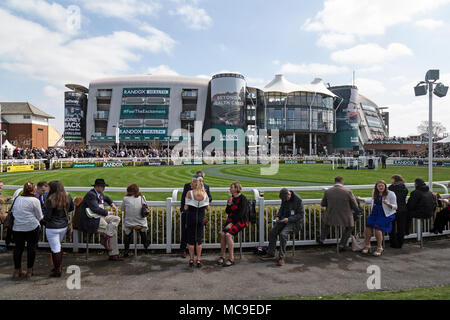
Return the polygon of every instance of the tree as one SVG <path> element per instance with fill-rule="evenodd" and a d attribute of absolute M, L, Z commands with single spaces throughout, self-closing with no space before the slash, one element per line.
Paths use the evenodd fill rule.
<path fill-rule="evenodd" d="M 447 129 L 446 128 L 441 122 L 437 122 L 433 121 L 432 126 L 433 138 L 442 137 L 444 133 L 445 133 Z M 421 134 L 428 134 L 428 131 L 429 121 L 422 121 L 417 128 L 420 135 Z"/>

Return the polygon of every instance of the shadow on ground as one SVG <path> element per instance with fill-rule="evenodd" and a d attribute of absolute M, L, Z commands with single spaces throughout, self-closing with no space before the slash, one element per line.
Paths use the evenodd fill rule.
<path fill-rule="evenodd" d="M 236 254 L 236 264 L 228 269 L 216 265 L 217 253 L 209 249 L 203 258 L 203 269 L 188 268 L 188 260 L 175 255 L 152 254 L 129 258 L 123 262 L 110 262 L 103 251 L 95 251 L 91 253 L 87 262 L 84 254 L 66 253 L 63 264 L 66 269 L 70 265 L 80 266 L 81 274 L 81 290 L 68 290 L 66 282 L 70 275 L 66 273 L 59 279 L 49 278 L 50 269 L 50 255 L 48 251 L 39 251 L 36 261 L 35 274 L 32 280 L 12 280 L 12 252 L 0 254 L 0 299 L 219 299 L 264 299 L 278 297 L 313 296 L 367 292 L 367 268 L 371 265 L 378 265 L 381 270 L 381 290 L 396 290 L 450 284 L 450 239 L 425 241 L 425 248 L 421 249 L 415 242 L 409 242 L 401 250 L 387 248 L 383 256 L 378 258 L 348 251 L 337 255 L 334 246 L 319 248 L 314 247 L 297 249 L 294 258 L 288 250 L 287 265 L 278 268 L 275 261 L 262 261 L 255 255 L 249 252 L 243 254 L 242 261 Z"/>

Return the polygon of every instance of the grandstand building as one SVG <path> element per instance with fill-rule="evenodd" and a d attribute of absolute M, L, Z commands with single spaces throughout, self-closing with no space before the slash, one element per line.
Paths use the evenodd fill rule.
<path fill-rule="evenodd" d="M 300 85 L 289 82 L 283 75 L 278 75 L 268 84 L 262 88 L 247 86 L 244 75 L 233 73 L 220 73 L 208 79 L 194 77 L 149 75 L 115 77 L 95 80 L 90 83 L 88 89 L 78 85 L 67 85 L 72 91 L 66 92 L 66 97 L 79 94 L 80 98 L 87 93 L 87 108 L 74 113 L 81 115 L 86 119 L 76 119 L 66 113 L 66 129 L 72 133 L 77 121 L 84 124 L 77 135 L 84 138 L 87 145 L 91 147 L 114 146 L 117 142 L 116 136 L 121 145 L 136 146 L 152 143 L 176 144 L 180 135 L 176 130 L 180 128 L 189 130 L 191 137 L 201 137 L 207 129 L 214 128 L 220 131 L 220 141 L 236 141 L 234 136 L 228 134 L 227 129 L 249 131 L 247 139 L 252 139 L 259 129 L 267 129 L 269 138 L 273 129 L 279 130 L 280 153 L 327 154 L 337 151 L 352 153 L 355 146 L 362 147 L 370 138 L 387 136 L 387 125 L 383 114 L 375 103 L 357 93 L 357 88 L 348 86 L 327 88 L 320 79 L 315 79 L 309 84 Z M 73 105 L 66 105 L 66 112 L 70 108 L 74 114 Z M 355 132 L 347 133 L 350 127 Z"/>

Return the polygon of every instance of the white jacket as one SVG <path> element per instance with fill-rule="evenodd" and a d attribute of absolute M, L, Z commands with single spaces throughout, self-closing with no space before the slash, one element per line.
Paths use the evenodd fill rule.
<path fill-rule="evenodd" d="M 395 193 L 389 190 L 387 196 L 382 200 L 385 200 L 392 205 L 392 209 L 388 206 L 386 204 L 382 203 L 383 210 L 385 214 L 386 218 L 396 213 L 397 207 L 397 202 Z M 373 208 L 374 204 L 374 200 L 372 195 L 372 198 L 365 198 L 364 200 L 366 204 L 371 204 L 371 208 Z"/>

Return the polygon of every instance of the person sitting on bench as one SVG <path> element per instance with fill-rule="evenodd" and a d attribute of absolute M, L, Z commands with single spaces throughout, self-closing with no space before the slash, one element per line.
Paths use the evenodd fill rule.
<path fill-rule="evenodd" d="M 122 261 L 123 259 L 119 257 L 118 242 L 118 234 L 117 230 L 121 219 L 116 215 L 117 209 L 112 200 L 108 196 L 104 195 L 105 186 L 108 186 L 103 179 L 96 179 L 92 189 L 86 194 L 81 205 L 81 208 L 79 224 L 79 230 L 88 233 L 94 233 L 98 232 L 102 234 L 101 244 L 108 250 L 109 260 L 114 261 Z M 112 211 L 109 212 L 103 208 L 105 202 L 112 207 Z"/>

